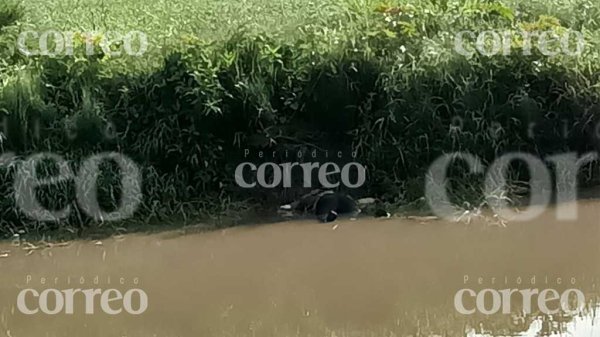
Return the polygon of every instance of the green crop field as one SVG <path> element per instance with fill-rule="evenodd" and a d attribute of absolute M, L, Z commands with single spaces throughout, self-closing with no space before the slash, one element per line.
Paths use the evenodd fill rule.
<path fill-rule="evenodd" d="M 180 34 L 193 34 L 208 38 L 220 38 L 240 28 L 266 32 L 278 32 L 292 30 L 304 24 L 335 25 L 348 10 L 367 10 L 382 4 L 411 4 L 417 7 L 426 7 L 426 1 L 420 1 L 328 0 L 315 1 L 311 0 L 242 0 L 157 0 L 153 1 L 137 0 L 29 0 L 22 2 L 26 9 L 25 22 L 35 27 L 42 28 L 92 30 L 138 30 L 146 32 L 158 39 L 170 37 Z M 600 4 L 592 0 L 559 0 L 547 1 L 535 0 L 529 1 L 510 0 L 503 2 L 512 7 L 523 7 L 534 13 L 554 15 L 570 26 L 585 24 L 597 25 Z M 476 3 L 485 1 L 463 1 Z"/>
<path fill-rule="evenodd" d="M 176 39 L 182 36 L 194 36 L 207 39 L 221 39 L 241 30 L 246 31 L 293 34 L 298 27 L 309 24 L 317 24 L 325 25 L 341 19 L 340 15 L 345 10 L 343 1 L 321 0 L 317 1 L 305 0 L 286 1 L 282 0 L 246 0 L 242 1 L 232 0 L 219 1 L 213 0 L 158 0 L 154 1 L 136 0 L 36 0 L 25 2 L 27 24 L 37 28 L 50 28 L 64 30 L 105 31 L 124 31 L 137 30 L 147 33 L 154 41 L 166 43 L 170 39 Z"/>
<path fill-rule="evenodd" d="M 507 25 L 490 24 L 480 11 L 486 5 L 492 12 L 495 1 L 472 0 L 458 1 L 438 0 L 432 1 L 326 0 L 319 1 L 303 0 L 284 1 L 250 0 L 239 1 L 235 0 L 177 0 L 173 1 L 161 0 L 151 1 L 133 0 L 32 0 L 21 2 L 24 13 L 19 29 L 39 31 L 52 30 L 92 33 L 102 35 L 108 32 L 120 34 L 136 31 L 146 35 L 149 42 L 149 58 L 141 61 L 146 64 L 155 64 L 155 55 L 162 57 L 171 50 L 187 44 L 191 41 L 224 41 L 238 34 L 261 34 L 270 38 L 283 40 L 311 38 L 318 34 L 327 37 L 323 43 L 355 39 L 363 34 L 376 34 L 381 27 L 380 17 L 372 14 L 376 8 L 403 6 L 426 15 L 429 21 L 437 20 L 436 27 L 426 35 L 426 42 L 437 44 L 437 48 L 450 48 L 442 33 L 452 34 L 461 29 L 503 28 Z M 507 0 L 502 3 L 513 10 L 516 21 L 532 20 L 541 14 L 557 18 L 562 26 L 583 31 L 588 35 L 590 43 L 598 43 L 598 30 L 600 18 L 600 4 L 592 0 L 517 1 Z M 436 11 L 431 4 L 438 4 L 453 9 L 442 13 Z M 421 25 L 432 24 L 423 21 Z M 428 26 L 418 27 L 427 30 Z M 131 64 L 137 60 L 129 60 Z M 406 29 L 413 29 L 412 25 Z"/>
<path fill-rule="evenodd" d="M 162 0 L 151 1 L 137 0 L 37 0 L 23 2 L 24 14 L 21 29 L 39 31 L 49 30 L 83 32 L 93 32 L 100 35 L 109 32 L 120 34 L 135 31 L 144 33 L 148 38 L 150 60 L 142 60 L 146 65 L 153 64 L 155 55 L 163 55 L 166 51 L 191 41 L 223 41 L 235 34 L 260 33 L 283 39 L 291 39 L 302 36 L 302 31 L 326 27 L 339 30 L 348 23 L 350 9 L 373 7 L 373 3 L 346 3 L 342 1 L 321 0 L 317 1 L 303 0 L 284 1 L 252 0 L 239 1 L 235 0 L 218 1 L 212 0 L 178 0 L 174 1 Z M 130 60 L 130 65 L 138 60 Z"/>

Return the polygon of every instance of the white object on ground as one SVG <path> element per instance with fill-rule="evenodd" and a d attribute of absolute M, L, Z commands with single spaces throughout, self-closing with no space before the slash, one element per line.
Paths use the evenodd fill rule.
<path fill-rule="evenodd" d="M 371 204 L 375 203 L 376 199 L 369 197 L 365 198 L 359 199 L 357 201 L 358 204 L 363 205 Z"/>

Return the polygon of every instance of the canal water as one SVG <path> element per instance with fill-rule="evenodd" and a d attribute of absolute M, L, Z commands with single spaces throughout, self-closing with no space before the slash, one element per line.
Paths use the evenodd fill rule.
<path fill-rule="evenodd" d="M 52 336 L 158 336 L 470 336 L 600 336 L 596 311 L 597 282 L 600 276 L 600 202 L 590 200 L 579 202 L 578 221 L 557 221 L 552 208 L 532 221 L 501 226 L 483 216 L 460 222 L 448 222 L 431 218 L 345 219 L 328 224 L 305 220 L 233 228 L 209 232 L 177 231 L 154 234 L 135 234 L 111 237 L 100 241 L 75 241 L 64 244 L 7 242 L 0 245 L 0 299 L 0 334 L 13 337 Z M 526 301 L 518 294 L 498 303 L 509 312 L 488 314 L 479 309 L 474 296 L 464 295 L 462 305 L 473 313 L 465 314 L 456 309 L 456 293 L 468 288 L 476 294 L 487 292 L 482 298 L 483 311 L 495 309 L 494 293 L 507 289 L 552 289 L 561 295 L 569 289 L 577 289 L 586 297 L 579 313 L 561 311 L 551 316 L 540 312 L 537 299 L 533 296 L 530 313 L 524 310 Z M 130 293 L 129 312 L 142 308 L 142 291 L 147 300 L 147 308 L 141 313 L 129 313 L 123 299 L 112 299 L 104 309 L 102 297 L 107 289 L 115 289 L 108 297 Z M 99 290 L 100 294 L 91 301 L 81 292 L 73 294 L 70 313 L 67 307 L 69 289 Z M 572 309 L 580 304 L 570 296 Z M 556 300 L 548 307 L 559 308 Z M 19 294 L 23 294 L 23 304 L 19 305 Z"/>

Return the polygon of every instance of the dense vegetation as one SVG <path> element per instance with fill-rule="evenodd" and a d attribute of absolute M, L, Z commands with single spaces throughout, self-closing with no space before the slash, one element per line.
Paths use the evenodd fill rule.
<path fill-rule="evenodd" d="M 126 154 L 142 167 L 144 200 L 132 222 L 142 222 L 195 219 L 233 209 L 237 215 L 257 204 L 270 207 L 299 193 L 300 189 L 240 189 L 234 182 L 234 168 L 243 161 L 244 149 L 284 152 L 324 149 L 358 153 L 357 160 L 368 167 L 368 185 L 353 194 L 377 196 L 386 203 L 400 205 L 417 200 L 423 195 L 424 172 L 438 155 L 454 151 L 468 151 L 489 162 L 503 152 L 519 150 L 544 156 L 556 152 L 593 150 L 596 143 L 594 128 L 600 115 L 599 63 L 600 4 L 591 0 L 516 1 L 474 0 L 434 0 L 403 3 L 361 0 L 335 1 L 125 1 L 37 0 L 22 4 L 4 0 L 0 5 L 0 108 L 8 117 L 9 131 L 2 143 L 3 151 L 14 151 L 21 157 L 46 150 L 71 158 L 74 166 L 94 152 L 117 151 Z M 79 32 L 140 30 L 149 36 L 150 48 L 145 57 L 85 55 L 82 41 L 75 43 L 75 56 L 25 56 L 15 50 L 19 31 L 51 29 Z M 517 37 L 510 38 L 510 55 L 462 55 L 455 50 L 455 35 L 462 31 L 551 31 L 563 34 L 568 28 L 582 33 L 587 43 L 582 54 L 547 57 L 533 47 L 531 55 L 524 55 L 524 42 Z M 47 207 L 57 209 L 73 204 L 71 216 L 58 224 L 29 221 L 14 205 L 14 166 L 3 166 L 0 207 L 0 232 L 9 235 L 21 230 L 38 232 L 56 228 L 79 231 L 93 224 L 75 205 L 73 183 L 66 180 L 38 190 L 39 197 Z M 98 185 L 103 205 L 109 210 L 119 201 L 118 169 L 107 164 Z M 477 179 L 458 179 L 454 186 L 458 197 L 473 197 Z M 530 123 L 535 123 L 535 135 L 528 133 Z M 93 43 L 100 44 L 103 36 L 99 32 Z M 108 123 L 113 136 L 105 136 Z M 57 171 L 53 165 L 47 166 L 49 173 Z"/>

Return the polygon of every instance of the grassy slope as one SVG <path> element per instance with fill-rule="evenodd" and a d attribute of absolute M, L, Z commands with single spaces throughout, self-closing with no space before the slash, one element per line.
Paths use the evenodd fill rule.
<path fill-rule="evenodd" d="M 227 49 L 215 48 L 216 56 L 224 50 L 239 56 L 230 62 L 215 57 L 216 70 L 208 69 L 203 60 L 208 49 L 200 44 L 184 55 L 188 63 L 173 62 L 147 77 L 119 78 L 128 91 L 121 92 L 107 81 L 105 92 L 96 90 L 99 78 L 111 78 L 110 74 L 95 74 L 112 69 L 103 61 L 89 63 L 91 80 L 61 76 L 65 73 L 62 61 L 71 67 L 73 59 L 58 60 L 55 72 L 47 72 L 53 85 L 43 96 L 49 106 L 60 108 L 53 117 L 62 122 L 60 114 L 87 115 L 93 106 L 102 120 L 135 120 L 137 111 L 152 115 L 122 145 L 153 164 L 172 161 L 158 144 L 181 150 L 178 160 L 200 179 L 222 179 L 223 173 L 208 170 L 222 165 L 208 165 L 196 170 L 196 144 L 206 145 L 204 158 L 220 163 L 211 150 L 217 144 L 231 144 L 232 135 L 225 131 L 217 136 L 219 143 L 199 142 L 197 137 L 185 138 L 178 132 L 155 133 L 151 130 L 181 130 L 181 125 L 192 124 L 189 117 L 211 115 L 213 102 L 229 117 L 242 115 L 243 124 L 235 126 L 248 139 L 266 139 L 255 123 L 259 121 L 275 134 L 281 130 L 287 137 L 289 118 L 297 115 L 309 117 L 315 110 L 326 116 L 341 116 L 348 112 L 360 117 L 352 144 L 366 144 L 362 159 L 378 168 L 373 180 L 386 187 L 382 194 L 395 203 L 413 200 L 422 190 L 421 174 L 436 154 L 465 149 L 481 152 L 488 156 L 507 149 L 528 147 L 532 142 L 519 131 L 518 117 L 531 106 L 540 106 L 542 111 L 556 110 L 576 118 L 589 102 L 597 98 L 596 76 L 591 76 L 598 64 L 598 48 L 592 48 L 581 58 L 518 57 L 518 47 L 513 58 L 502 57 L 465 59 L 453 51 L 452 34 L 463 29 L 520 28 L 517 23 L 510 23 L 485 7 L 486 1 L 462 0 L 448 11 L 436 9 L 437 5 L 419 2 L 415 17 L 391 16 L 389 23 L 381 13 L 373 15 L 376 1 L 348 0 L 342 4 L 320 1 L 318 6 L 306 0 L 291 2 L 254 0 L 244 2 L 208 0 L 187 2 L 183 0 L 172 1 L 30 0 L 27 4 L 26 25 L 39 30 L 50 28 L 61 30 L 142 30 L 150 36 L 156 48 L 179 42 L 188 34 L 210 39 L 224 38 L 242 28 L 263 31 L 267 36 L 278 35 L 288 36 L 300 26 L 310 26 L 300 40 L 311 43 L 283 44 L 281 56 L 269 51 L 280 42 L 234 39 Z M 527 17 L 518 17 L 517 22 L 536 23 L 538 13 L 554 13 L 571 28 L 584 30 L 589 38 L 598 32 L 594 19 L 575 13 L 565 0 L 544 3 L 537 1 Z M 188 177 L 172 172 L 168 166 L 154 182 L 153 191 L 182 191 L 181 186 L 190 186 Z M 539 144 L 550 145 L 546 152 L 564 150 L 567 146 L 557 141 L 550 125 Z M 450 134 L 446 126 L 455 115 L 465 119 L 465 132 Z M 498 122 L 506 129 L 506 137 L 495 139 L 484 131 Z M 414 31 L 411 35 L 392 25 L 398 19 L 406 20 Z M 182 108 L 175 110 L 162 101 L 168 96 Z M 381 101 L 373 107 L 366 97 L 372 93 Z M 193 125 L 200 130 L 209 119 L 201 117 Z M 572 8 L 583 8 L 587 0 L 573 0 Z M 295 147 L 294 142 L 280 141 L 282 148 Z M 391 167 L 396 168 L 404 176 L 391 176 Z M 149 58 L 139 58 L 139 63 L 147 66 Z M 20 108 L 20 100 L 7 100 Z M 219 73 L 221 80 L 217 83 L 213 71 Z M 443 109 L 439 102 L 453 102 Z M 160 193 L 148 193 L 160 201 Z M 340 18 L 354 18 L 359 24 L 354 23 Z M 190 202 L 190 209 L 203 209 Z M 588 11 L 600 8 L 596 2 Z M 24 72 L 17 72 L 16 79 L 23 77 Z M 201 190 L 205 187 L 198 183 L 194 188 Z M 229 93 L 232 100 L 222 100 Z M 307 134 L 292 135 L 301 139 Z M 343 110 L 336 106 L 352 107 Z"/>

